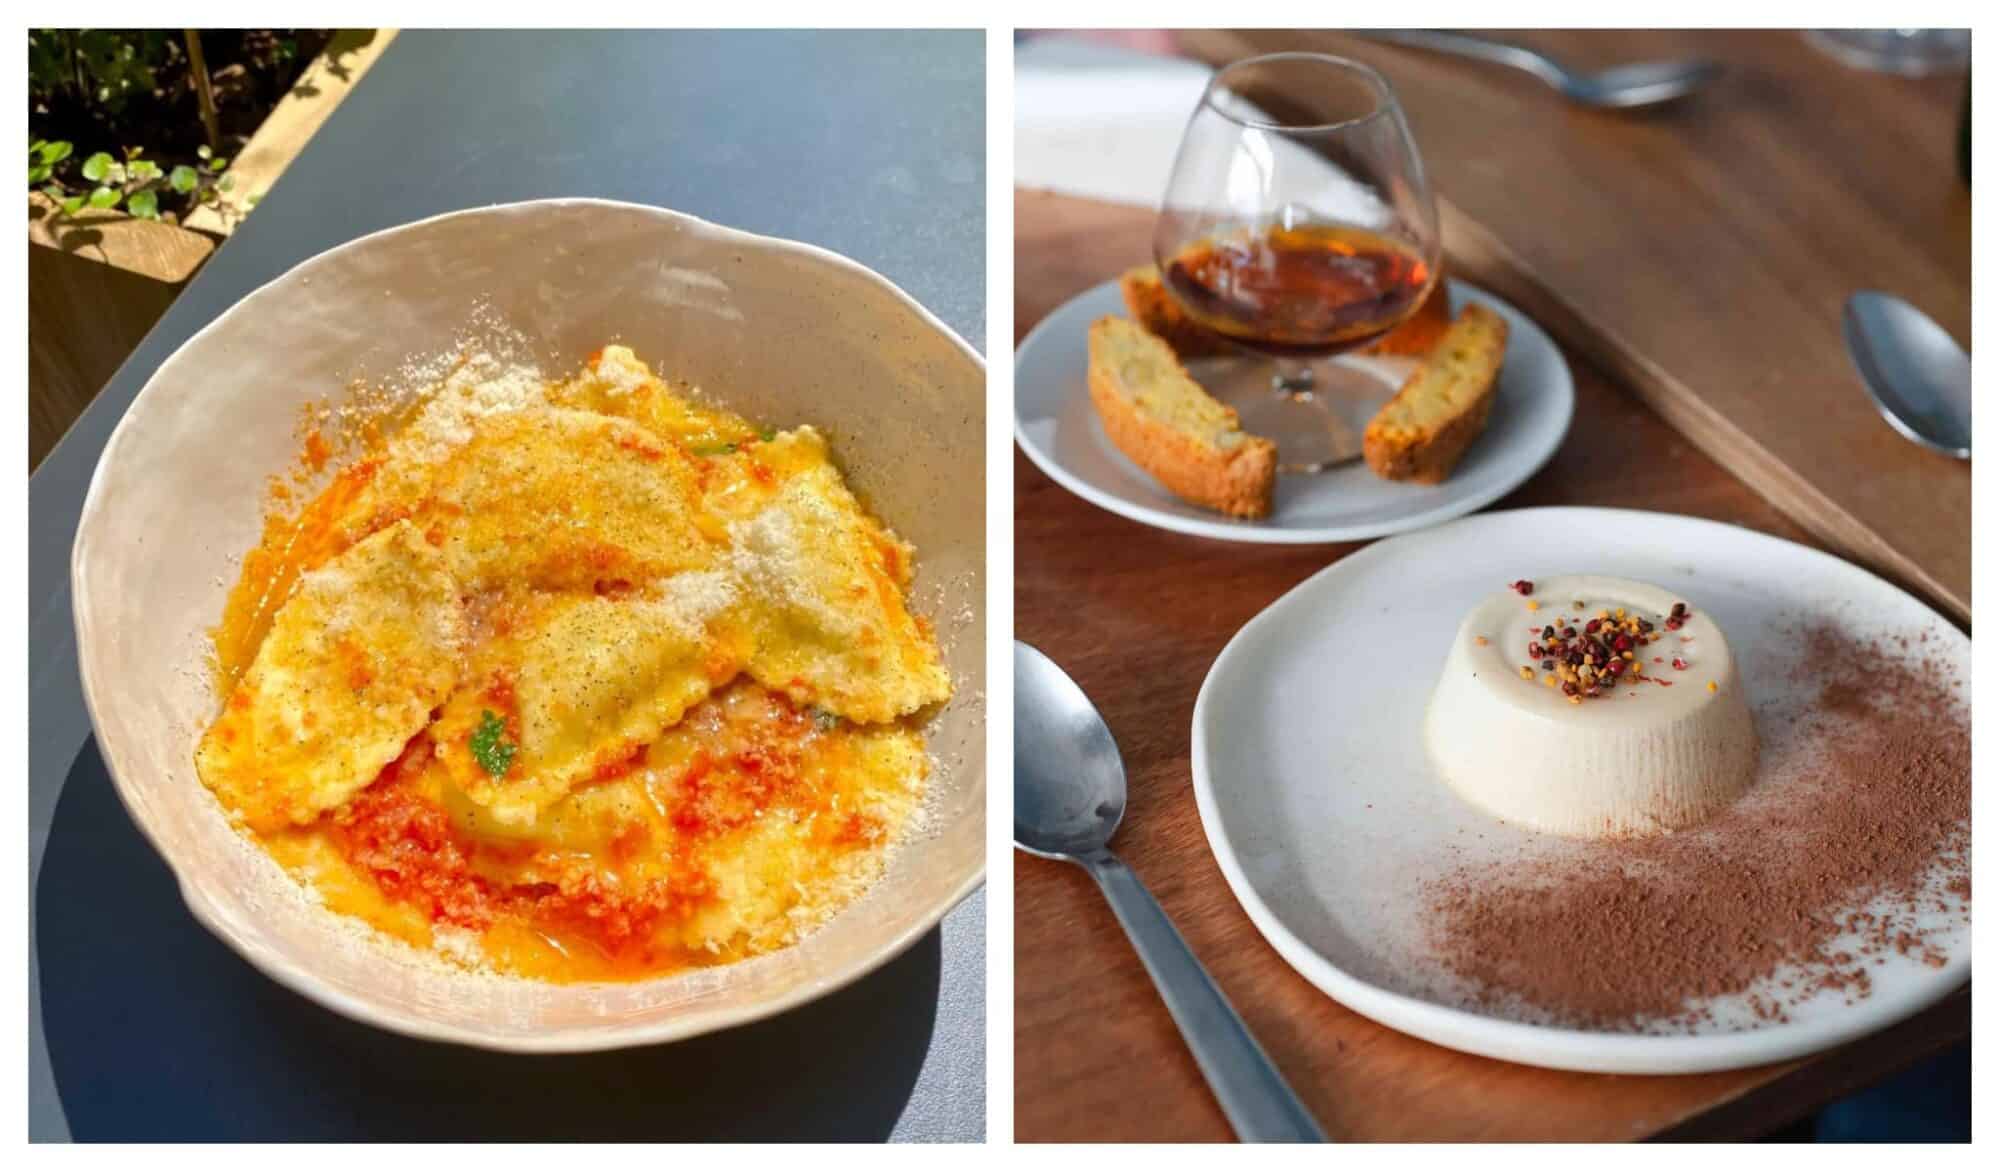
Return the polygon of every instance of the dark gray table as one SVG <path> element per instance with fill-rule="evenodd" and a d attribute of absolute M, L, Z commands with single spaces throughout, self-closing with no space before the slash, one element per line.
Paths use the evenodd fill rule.
<path fill-rule="evenodd" d="M 663 205 L 746 230 L 806 240 L 858 259 L 896 282 L 977 346 L 984 342 L 984 36 L 976 32 L 402 33 L 238 231 L 201 272 L 30 480 L 30 1136 L 37 1139 L 820 1138 L 982 1140 L 985 1111 L 984 900 L 979 892 L 908 953 L 846 990 L 776 1019 L 688 1042 L 616 1054 L 539 1058 L 501 1056 L 398 1038 L 339 1018 L 274 985 L 211 937 L 183 909 L 165 867 L 129 822 L 111 789 L 80 696 L 70 612 L 68 555 L 85 488 L 108 433 L 154 369 L 189 336 L 248 292 L 313 254 L 370 231 L 469 206 L 552 196 L 597 196 Z"/>

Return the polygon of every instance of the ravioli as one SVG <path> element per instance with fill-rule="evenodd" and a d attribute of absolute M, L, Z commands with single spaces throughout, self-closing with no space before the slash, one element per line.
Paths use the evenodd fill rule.
<path fill-rule="evenodd" d="M 816 926 L 875 878 L 883 860 L 879 848 L 901 832 L 916 813 L 929 766 L 920 734 L 900 724 L 818 727 L 790 752 L 772 752 L 752 736 L 752 752 L 732 752 L 725 746 L 743 739 L 740 725 L 731 734 L 694 722 L 663 737 L 646 758 L 663 804 L 682 833 L 675 846 L 684 851 L 690 838 L 699 842 L 711 895 L 676 926 L 678 942 L 687 949 L 720 947 L 736 953 L 782 947 Z M 745 684 L 733 696 L 746 706 L 771 703 L 762 688 Z"/>
<path fill-rule="evenodd" d="M 412 516 L 427 493 L 445 455 L 464 446 L 481 420 L 550 405 L 546 386 L 532 370 L 503 363 L 489 356 L 465 355 L 434 391 L 417 403 L 405 405 L 391 414 L 408 417 L 393 439 L 345 470 L 339 479 L 351 482 L 346 492 L 325 494 L 314 505 L 331 504 L 334 534 L 348 545 L 396 520 Z M 378 419 L 363 431 L 394 420 Z M 340 498 L 328 503 L 326 495 Z"/>
<path fill-rule="evenodd" d="M 615 345 L 603 348 L 578 376 L 554 388 L 550 397 L 558 404 L 630 420 L 699 454 L 712 453 L 754 440 L 760 433 L 750 423 L 729 411 L 705 406 L 673 392 L 640 361 L 629 348 Z"/>
<path fill-rule="evenodd" d="M 454 785 L 501 826 L 531 827 L 539 812 L 597 774 L 632 757 L 716 687 L 739 674 L 747 645 L 726 617 L 737 591 L 726 575 L 710 571 L 673 576 L 650 593 L 613 597 L 590 595 L 537 595 L 500 603 L 497 629 L 475 650 L 471 671 L 432 729 L 432 739 Z M 481 755 L 475 739 L 484 725 L 501 752 Z"/>
<path fill-rule="evenodd" d="M 586 412 L 541 407 L 491 416 L 480 422 L 469 441 L 439 471 L 415 519 L 440 546 L 454 576 L 470 591 L 505 583 L 554 590 L 587 590 L 612 585 L 628 587 L 713 563 L 718 547 L 703 531 L 696 463 L 677 447 L 628 422 Z"/>
<path fill-rule="evenodd" d="M 951 693 L 930 628 L 906 608 L 912 550 L 856 502 L 815 429 L 766 430 L 660 381 L 624 347 L 611 346 L 563 384 L 491 359 L 466 358 L 425 400 L 405 405 L 393 437 L 365 421 L 365 450 L 290 518 L 272 516 L 214 635 L 229 702 L 197 750 L 202 778 L 282 865 L 318 892 L 328 908 L 460 961 L 555 981 L 635 979 L 790 945 L 862 894 L 919 808 L 930 765 L 914 714 Z"/>
<path fill-rule="evenodd" d="M 397 522 L 301 576 L 295 595 L 278 610 L 255 658 L 197 749 L 197 769 L 204 783 L 249 826 L 262 831 L 311 821 L 368 786 L 424 727 L 458 680 L 459 657 L 467 638 L 466 619 L 443 558 L 408 522 Z"/>
<path fill-rule="evenodd" d="M 864 513 L 827 457 L 824 442 L 812 428 L 802 428 L 733 458 L 745 469 L 709 486 L 710 507 L 741 517 L 727 522 L 734 566 L 745 582 L 747 618 L 757 642 L 748 670 L 760 682 L 794 700 L 861 722 L 887 722 L 949 697 L 951 685 L 930 632 L 907 610 L 902 594 L 909 581 L 911 548 Z"/>

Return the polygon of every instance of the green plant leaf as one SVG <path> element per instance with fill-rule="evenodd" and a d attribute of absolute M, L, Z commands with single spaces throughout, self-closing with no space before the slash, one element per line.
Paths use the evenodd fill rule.
<path fill-rule="evenodd" d="M 219 172 L 225 169 L 229 163 L 228 159 L 220 157 L 215 157 L 208 160 L 208 169 L 212 172 Z"/>
<path fill-rule="evenodd" d="M 44 144 L 45 140 L 37 138 L 31 141 L 28 149 L 31 154 L 38 153 Z"/>
<path fill-rule="evenodd" d="M 45 164 L 53 165 L 69 157 L 74 149 L 70 142 L 57 140 L 44 143 L 39 150 L 40 157 Z"/>
<path fill-rule="evenodd" d="M 88 203 L 90 207 L 100 209 L 114 207 L 119 201 L 121 193 L 112 187 L 100 186 L 90 193 Z"/>
<path fill-rule="evenodd" d="M 85 204 L 85 195 L 75 195 L 62 200 L 61 205 L 64 215 L 73 216 L 82 210 Z"/>
<path fill-rule="evenodd" d="M 147 160 L 134 160 L 127 166 L 127 171 L 131 179 L 136 182 L 146 182 L 159 178 L 162 174 L 161 168 L 157 164 Z"/>
<path fill-rule="evenodd" d="M 496 777 L 505 776 L 519 747 L 504 740 L 505 726 L 503 721 L 489 710 L 482 710 L 482 719 L 469 738 L 469 747 L 476 761 L 490 775 Z"/>
<path fill-rule="evenodd" d="M 196 154 L 199 159 L 206 160 L 210 158 L 212 153 L 211 148 L 205 144 L 197 146 Z"/>
<path fill-rule="evenodd" d="M 93 183 L 102 182 L 114 163 L 112 156 L 104 152 L 96 152 L 89 156 L 81 166 L 81 174 L 84 179 Z"/>
<path fill-rule="evenodd" d="M 47 164 L 37 163 L 31 163 L 29 168 L 28 179 L 31 186 L 48 180 L 52 174 L 52 170 Z"/>
<path fill-rule="evenodd" d="M 228 191 L 232 189 L 234 185 L 234 175 L 224 175 L 217 185 L 222 191 Z"/>
<path fill-rule="evenodd" d="M 184 194 L 194 190 L 199 181 L 199 175 L 192 167 L 185 165 L 176 165 L 170 174 L 169 183 L 173 190 Z"/>
<path fill-rule="evenodd" d="M 141 219 L 158 219 L 157 191 L 151 188 L 132 192 L 127 200 L 127 210 L 134 216 Z"/>

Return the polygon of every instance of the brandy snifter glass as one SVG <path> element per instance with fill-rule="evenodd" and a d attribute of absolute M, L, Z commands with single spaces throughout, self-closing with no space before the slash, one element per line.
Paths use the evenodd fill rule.
<path fill-rule="evenodd" d="M 1190 361 L 1189 368 L 1211 393 L 1237 410 L 1245 430 L 1274 439 L 1286 472 L 1315 472 L 1359 457 L 1365 422 L 1396 389 L 1382 371 L 1343 357 L 1381 338 L 1417 310 L 1437 282 L 1441 245 L 1436 205 L 1402 110 L 1385 78 L 1365 64 L 1329 55 L 1298 52 L 1255 57 L 1227 65 L 1213 76 L 1183 135 L 1157 222 L 1153 251 L 1166 289 L 1188 316 L 1244 352 L 1239 357 Z"/>

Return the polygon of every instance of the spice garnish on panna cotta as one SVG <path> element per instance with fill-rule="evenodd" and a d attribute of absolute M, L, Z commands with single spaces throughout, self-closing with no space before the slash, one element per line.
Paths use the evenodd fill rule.
<path fill-rule="evenodd" d="M 1573 704 L 1600 697 L 1612 697 L 1618 683 L 1647 677 L 1642 651 L 1665 636 L 1663 631 L 1678 631 L 1691 617 L 1685 602 L 1676 601 L 1659 623 L 1624 606 L 1601 607 L 1590 617 L 1583 617 L 1589 606 L 1584 600 L 1572 600 L 1571 607 L 1580 613 L 1575 617 L 1561 616 L 1557 622 L 1530 628 L 1526 646 L 1527 664 L 1520 668 L 1521 679 L 1533 680 L 1538 670 L 1545 685 L 1557 689 Z M 1514 593 L 1530 597 L 1530 609 L 1539 609 L 1532 581 L 1523 578 L 1508 586 Z M 1672 665 L 1682 671 L 1691 665 L 1677 654 Z M 1488 644 L 1482 634 L 1474 639 L 1480 647 Z"/>

